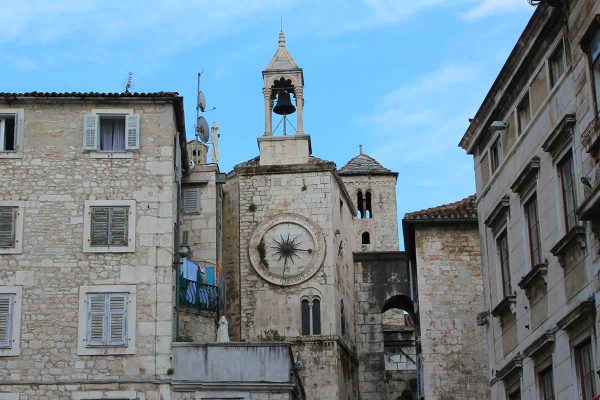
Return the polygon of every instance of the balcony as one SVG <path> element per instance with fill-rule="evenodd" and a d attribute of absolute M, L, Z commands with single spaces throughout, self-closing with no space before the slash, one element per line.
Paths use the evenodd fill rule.
<path fill-rule="evenodd" d="M 206 284 L 200 283 L 180 277 L 179 286 L 179 304 L 200 310 L 211 311 L 218 311 L 221 306 L 221 297 L 218 287 Z"/>
<path fill-rule="evenodd" d="M 592 156 L 597 157 L 600 149 L 600 114 L 597 114 L 582 134 L 581 137 L 581 141 L 584 148 L 588 153 L 592 154 Z"/>
<path fill-rule="evenodd" d="M 224 394 L 247 392 L 288 394 L 290 400 L 295 399 L 300 400 L 304 399 L 304 390 L 298 375 L 290 343 L 213 343 L 209 344 L 187 343 L 173 343 L 173 388 L 177 391 L 203 391 L 216 398 L 229 397 Z"/>

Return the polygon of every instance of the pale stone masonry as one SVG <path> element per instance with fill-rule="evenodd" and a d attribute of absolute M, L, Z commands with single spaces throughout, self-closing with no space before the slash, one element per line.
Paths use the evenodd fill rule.
<path fill-rule="evenodd" d="M 598 115 L 599 93 L 600 2 L 589 0 L 541 1 L 459 144 L 474 158 L 486 312 L 490 315 L 480 321 L 487 324 L 489 359 L 488 370 L 492 399 L 569 399 L 588 400 L 600 393 L 597 321 L 598 296 L 600 203 L 600 168 L 598 163 L 599 129 Z"/>
<path fill-rule="evenodd" d="M 457 202 L 406 214 L 402 220 L 406 253 L 416 275 L 415 281 L 418 288 L 417 323 L 418 347 L 417 352 L 422 362 L 421 380 L 424 399 L 431 400 L 461 399 L 489 399 L 489 386 L 486 372 L 487 354 L 485 328 L 477 325 L 477 316 L 484 308 L 477 216 L 474 195 Z"/>

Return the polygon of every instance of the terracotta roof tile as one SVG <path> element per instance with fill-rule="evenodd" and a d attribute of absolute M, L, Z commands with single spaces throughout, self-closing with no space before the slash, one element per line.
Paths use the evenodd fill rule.
<path fill-rule="evenodd" d="M 472 195 L 459 201 L 435 207 L 409 213 L 405 214 L 404 219 L 409 221 L 428 220 L 464 220 L 466 219 L 477 220 L 477 207 L 475 203 L 476 195 Z"/>
<path fill-rule="evenodd" d="M 179 96 L 178 92 L 160 92 L 140 93 L 136 92 L 130 93 L 123 92 L 119 93 L 86 92 L 28 92 L 20 93 L 0 92 L 0 97 L 8 98 L 25 97 L 47 98 L 74 97 L 78 98 L 95 97 L 110 97 L 129 98 L 133 97 L 137 98 L 148 97 L 172 97 Z"/>
<path fill-rule="evenodd" d="M 365 154 L 361 154 L 351 159 L 346 165 L 345 165 L 339 169 L 338 173 L 341 175 L 351 175 L 374 174 L 397 174 L 388 169 L 382 166 L 377 160 L 372 157 Z"/>

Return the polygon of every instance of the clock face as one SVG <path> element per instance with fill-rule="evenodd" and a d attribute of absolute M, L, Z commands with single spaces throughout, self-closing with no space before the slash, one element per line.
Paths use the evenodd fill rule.
<path fill-rule="evenodd" d="M 281 285 L 293 285 L 309 279 L 320 267 L 323 261 L 325 253 L 325 242 L 321 230 L 313 222 L 302 216 L 291 214 L 281 214 L 266 221 L 257 227 L 251 237 L 249 253 L 252 264 L 257 272 L 265 279 L 270 282 Z"/>

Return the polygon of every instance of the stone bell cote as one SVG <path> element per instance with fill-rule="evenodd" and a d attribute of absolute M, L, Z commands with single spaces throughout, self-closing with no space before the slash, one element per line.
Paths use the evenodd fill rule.
<path fill-rule="evenodd" d="M 307 163 L 311 150 L 310 136 L 303 131 L 303 88 L 304 84 L 303 71 L 296 63 L 285 46 L 285 34 L 280 31 L 278 49 L 266 68 L 262 73 L 264 82 L 263 88 L 265 107 L 265 133 L 257 139 L 260 151 L 260 165 L 283 165 Z M 296 114 L 295 122 L 288 117 L 295 112 Z M 292 95 L 295 100 L 295 107 L 291 99 Z"/>

